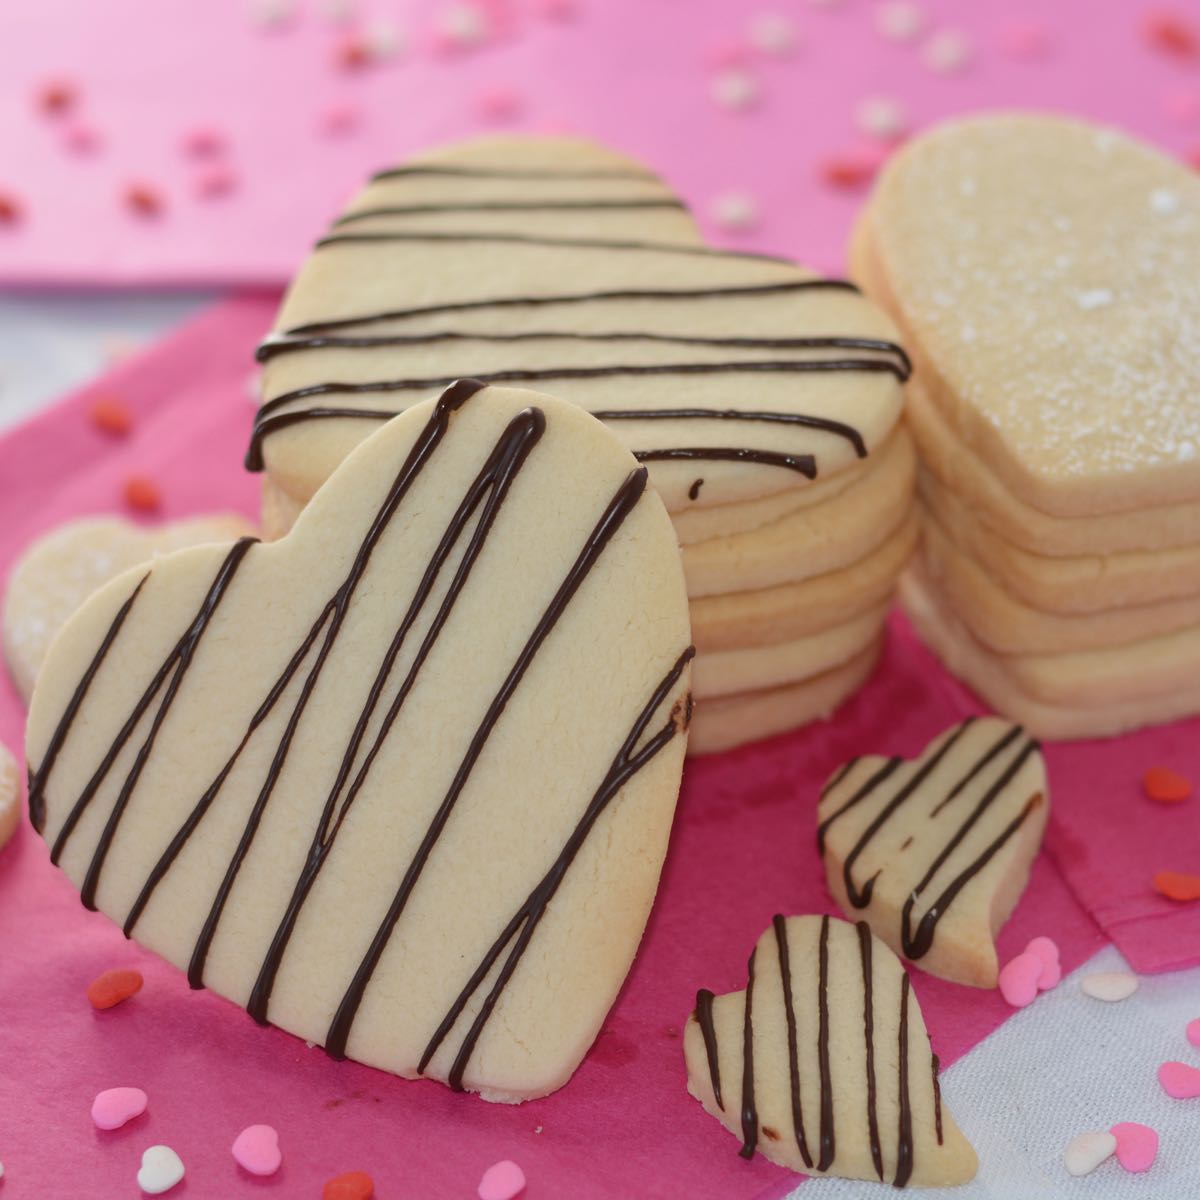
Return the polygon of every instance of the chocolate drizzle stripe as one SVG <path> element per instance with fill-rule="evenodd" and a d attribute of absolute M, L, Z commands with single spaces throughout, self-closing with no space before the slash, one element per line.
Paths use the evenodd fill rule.
<path fill-rule="evenodd" d="M 256 359 L 261 363 L 289 353 L 325 349 L 366 349 L 421 346 L 451 342 L 518 343 L 529 341 L 561 341 L 591 343 L 642 342 L 657 344 L 752 349 L 798 350 L 821 349 L 847 349 L 871 351 L 894 356 L 905 378 L 911 375 L 911 360 L 899 344 L 883 339 L 846 336 L 814 337 L 710 337 L 635 331 L 595 332 L 547 330 L 525 332 L 441 331 L 415 334 L 293 337 L 288 335 L 272 336 L 256 349 Z"/>
<path fill-rule="evenodd" d="M 698 989 L 694 1013 L 703 1038 L 711 1085 L 718 1107 L 724 1110 L 724 1105 L 721 1088 L 718 1046 L 713 1016 L 714 993 L 707 989 Z"/>
<path fill-rule="evenodd" d="M 633 168 L 612 168 L 570 169 L 526 167 L 522 168 L 443 164 L 405 164 L 375 172 L 371 179 L 377 181 L 416 176 L 443 176 L 455 178 L 497 179 L 504 180 L 558 180 L 571 181 L 594 180 L 633 180 L 652 183 L 662 186 L 657 176 L 648 170 Z"/>
<path fill-rule="evenodd" d="M 859 288 L 848 280 L 830 279 L 808 279 L 766 284 L 745 284 L 711 288 L 625 288 L 534 296 L 503 296 L 388 310 L 325 321 L 304 323 L 286 330 L 285 336 L 307 336 L 345 328 L 452 313 L 514 307 L 551 307 L 562 305 L 631 301 L 686 302 L 761 297 L 810 291 L 841 290 L 859 293 Z"/>
<path fill-rule="evenodd" d="M 844 779 L 860 760 L 860 756 L 855 756 L 841 765 L 827 781 L 821 790 L 818 798 L 822 800 Z"/>
<path fill-rule="evenodd" d="M 902 978 L 899 1029 L 899 1108 L 897 1154 L 897 1164 L 893 1182 L 894 1186 L 900 1188 L 905 1186 L 912 1174 L 914 1155 L 913 1132 L 913 1120 L 909 1087 L 909 996 L 911 988 L 910 979 L 906 971 Z"/>
<path fill-rule="evenodd" d="M 804 1130 L 799 1070 L 798 1036 L 793 994 L 786 920 L 781 914 L 776 914 L 772 921 L 777 948 L 781 980 L 782 1000 L 786 1020 L 789 1061 L 789 1080 L 793 1126 L 797 1147 L 804 1164 L 811 1168 L 812 1161 Z"/>
<path fill-rule="evenodd" d="M 931 1053 L 931 1067 L 936 1136 L 939 1145 L 943 1145 L 943 1123 L 939 1074 L 940 1070 L 940 1062 L 937 1055 Z"/>
<path fill-rule="evenodd" d="M 836 1152 L 836 1140 L 834 1122 L 833 1089 L 830 1056 L 830 1021 L 828 992 L 829 972 L 829 916 L 822 917 L 818 954 L 818 1060 L 820 1083 L 820 1154 L 816 1169 L 825 1172 L 832 1165 Z"/>
<path fill-rule="evenodd" d="M 333 222 L 333 228 L 340 228 L 359 221 L 380 217 L 461 213 L 523 212 L 530 213 L 660 210 L 686 211 L 686 207 L 680 200 L 670 197 L 607 199 L 579 199 L 552 201 L 503 201 L 434 203 L 379 206 L 348 212 Z"/>
<path fill-rule="evenodd" d="M 757 1146 L 759 1130 L 755 1091 L 753 1015 L 753 998 L 755 979 L 756 948 L 751 954 L 748 964 L 748 980 L 744 995 L 742 1096 L 741 1123 L 743 1143 L 739 1153 L 742 1158 L 751 1159 Z"/>
<path fill-rule="evenodd" d="M 792 265 L 789 260 L 782 257 L 747 251 L 735 251 L 704 245 L 695 245 L 669 242 L 573 237 L 553 237 L 502 232 L 468 231 L 459 232 L 430 230 L 415 232 L 338 233 L 325 236 L 315 243 L 316 251 L 341 246 L 415 243 L 498 244 L 544 247 L 564 247 L 587 250 L 592 249 L 607 253 L 622 252 L 741 261 L 753 261 Z"/>
<path fill-rule="evenodd" d="M 992 745 L 980 758 L 976 760 L 950 791 L 930 812 L 930 819 L 934 818 L 966 788 L 970 782 L 1015 741 L 1021 737 L 1024 731 L 1021 726 L 1013 726 Z"/>
<path fill-rule="evenodd" d="M 30 821 L 36 831 L 42 834 L 45 824 L 45 786 L 80 708 L 101 665 L 115 641 L 149 574 L 142 577 L 117 612 L 97 650 L 76 687 L 56 726 L 37 770 L 31 773 L 28 790 Z"/>
<path fill-rule="evenodd" d="M 903 758 L 893 757 L 885 762 L 840 807 L 818 825 L 818 849 L 823 853 L 825 836 L 830 826 L 842 816 L 868 797 L 877 787 L 888 779 L 903 763 Z M 827 785 L 822 798 L 848 773 L 848 769 L 839 774 Z M 850 765 L 857 763 L 860 759 L 854 759 Z"/>
<path fill-rule="evenodd" d="M 874 1055 L 873 984 L 872 937 L 869 926 L 860 920 L 855 926 L 859 944 L 864 994 L 864 1020 L 866 1097 L 869 1139 L 873 1163 L 881 1182 L 884 1178 L 883 1162 L 877 1111 L 877 1090 Z"/>

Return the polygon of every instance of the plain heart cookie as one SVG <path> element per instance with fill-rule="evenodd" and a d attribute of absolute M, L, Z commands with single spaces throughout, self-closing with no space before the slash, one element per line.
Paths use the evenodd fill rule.
<path fill-rule="evenodd" d="M 690 711 L 688 614 L 682 572 L 670 522 L 643 469 L 601 424 L 565 401 L 466 381 L 384 427 L 346 460 L 284 539 L 181 550 L 124 574 L 90 598 L 54 642 L 35 691 L 28 724 L 32 819 L 88 907 L 100 908 L 144 944 L 251 1013 L 316 1044 L 407 1077 L 422 1075 L 508 1102 L 545 1094 L 564 1084 L 593 1040 L 633 958 L 655 893 L 677 795 Z"/>
<path fill-rule="evenodd" d="M 938 1066 L 910 980 L 899 961 L 862 921 L 855 925 L 825 916 L 776 916 L 750 955 L 746 990 L 718 996 L 702 989 L 683 1033 L 689 1092 L 732 1133 L 741 1138 L 743 1157 L 758 1151 L 776 1163 L 803 1173 L 922 1186 L 952 1186 L 972 1179 L 978 1167 L 975 1152 L 941 1102 Z"/>
<path fill-rule="evenodd" d="M 54 637 L 81 603 L 104 583 L 136 564 L 187 546 L 226 541 L 255 532 L 249 522 L 235 514 L 217 514 L 148 527 L 115 517 L 90 517 L 62 524 L 35 541 L 25 550 L 10 574 L 4 597 L 3 631 L 4 653 L 12 677 L 23 699 L 28 703 L 41 664 Z"/>
<path fill-rule="evenodd" d="M 863 919 L 892 950 L 935 976 L 976 987 L 996 987 L 999 968 L 994 939 L 1025 888 L 1048 819 L 1050 803 L 1045 768 L 1038 743 L 1019 726 L 996 717 L 970 718 L 942 733 L 914 760 L 873 755 L 854 758 L 835 772 L 823 790 L 817 809 L 818 839 L 830 891 L 846 916 Z"/>

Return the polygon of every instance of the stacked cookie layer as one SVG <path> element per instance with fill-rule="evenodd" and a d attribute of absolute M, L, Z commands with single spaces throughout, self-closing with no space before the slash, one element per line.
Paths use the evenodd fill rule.
<path fill-rule="evenodd" d="M 641 165 L 577 139 L 490 138 L 425 156 L 376 177 L 318 245 L 283 304 L 276 333 L 263 346 L 263 396 L 247 464 L 266 471 L 263 517 L 268 537 L 283 532 L 345 455 L 381 423 L 459 378 L 529 383 L 578 404 L 604 421 L 645 464 L 674 521 L 683 550 L 697 651 L 692 753 L 721 749 L 826 715 L 867 677 L 877 656 L 884 614 L 899 571 L 915 541 L 915 453 L 899 422 L 908 363 L 888 319 L 850 284 L 819 278 L 784 261 L 708 248 L 678 197 Z"/>
<path fill-rule="evenodd" d="M 853 257 L 856 275 L 904 329 L 918 369 L 907 412 L 922 461 L 919 493 L 927 519 L 922 556 L 903 584 L 903 600 L 920 632 L 949 666 L 995 707 L 1044 737 L 1104 736 L 1200 710 L 1200 181 L 1173 161 L 1117 133 L 1059 119 L 1005 115 L 953 123 L 911 144 L 886 171 L 857 231 Z"/>

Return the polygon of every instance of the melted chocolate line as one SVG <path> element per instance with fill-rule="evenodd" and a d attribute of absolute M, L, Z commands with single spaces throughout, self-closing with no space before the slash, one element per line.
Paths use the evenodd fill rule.
<path fill-rule="evenodd" d="M 461 380 L 452 385 L 437 401 L 434 412 L 397 475 L 360 545 L 346 577 L 333 597 L 333 609 L 313 666 L 307 674 L 257 798 L 246 820 L 241 837 L 215 896 L 194 947 L 187 974 L 192 988 L 203 987 L 203 973 L 208 951 L 215 936 L 229 895 L 256 836 L 262 817 L 284 767 L 286 758 L 306 707 L 342 626 L 357 587 L 365 573 L 374 549 L 415 479 L 444 437 L 452 414 L 486 386 L 475 380 Z"/>
<path fill-rule="evenodd" d="M 376 172 L 372 177 L 372 182 L 411 176 L 441 176 L 466 178 L 518 180 L 634 180 L 663 186 L 657 176 L 648 170 L 632 168 L 602 168 L 562 170 L 551 167 L 544 168 L 532 167 L 518 168 L 444 164 L 412 164 L 393 167 Z"/>
<path fill-rule="evenodd" d="M 636 755 L 630 756 L 653 714 L 660 707 L 694 655 L 694 647 L 688 647 L 661 682 L 637 720 L 580 822 L 547 874 L 522 907 L 527 918 L 516 942 L 474 1021 L 464 1038 L 447 1078 L 448 1085 L 454 1090 L 462 1090 L 465 1072 L 478 1040 L 504 988 L 515 971 L 549 904 L 598 818 L 619 790 L 666 746 L 680 730 L 677 706 L 673 708 L 666 722 Z M 423 1071 L 439 1044 L 444 1031 L 452 1027 L 461 1011 L 460 1007 L 443 1021 L 426 1050 L 419 1069 Z M 495 958 L 489 953 L 485 960 L 490 959 L 479 978 L 485 978 Z M 492 947 L 498 952 L 508 941 L 507 933 Z M 463 1006 L 474 990 L 459 993 Z"/>
<path fill-rule="evenodd" d="M 667 302 L 719 300 L 741 297 L 770 296 L 804 291 L 841 290 L 859 293 L 860 289 L 849 280 L 829 279 L 807 279 L 767 284 L 731 285 L 717 288 L 649 289 L 627 288 L 533 296 L 504 296 L 474 300 L 450 302 L 384 311 L 299 325 L 284 331 L 286 337 L 323 334 L 329 331 L 396 320 L 498 308 L 519 307 L 543 307 L 613 301 L 657 300 Z"/>
<path fill-rule="evenodd" d="M 828 780 L 821 790 L 818 799 L 823 800 L 849 773 L 857 764 L 861 760 L 860 756 L 854 756 L 840 766 Z"/>
<path fill-rule="evenodd" d="M 820 1155 L 817 1165 L 819 1171 L 827 1171 L 834 1161 L 836 1150 L 836 1140 L 834 1123 L 833 1090 L 830 1056 L 830 1022 L 828 996 L 829 962 L 829 918 L 826 914 L 822 919 L 819 941 L 818 962 L 818 1059 L 820 1082 Z"/>
<path fill-rule="evenodd" d="M 919 959 L 931 948 L 938 923 L 958 894 L 1012 837 L 1028 817 L 1042 802 L 1041 793 L 1036 794 L 1027 801 L 1019 813 L 985 849 L 961 872 L 950 882 L 922 917 L 914 934 L 910 932 L 911 914 L 917 898 L 929 884 L 979 818 L 1008 785 L 1027 760 L 1038 748 L 1038 743 L 1030 739 L 980 801 L 933 862 L 923 878 L 908 896 L 902 909 L 901 928 L 901 943 L 905 956 L 911 960 Z"/>
<path fill-rule="evenodd" d="M 55 729 L 37 770 L 30 773 L 28 788 L 30 822 L 39 835 L 44 831 L 46 813 L 45 792 L 46 784 L 81 706 L 100 667 L 118 636 L 123 625 L 147 578 L 149 573 L 142 578 L 118 610 L 97 650 L 76 687 Z"/>
<path fill-rule="evenodd" d="M 932 756 L 923 763 L 876 815 L 869 824 L 844 861 L 842 873 L 848 899 L 854 907 L 861 909 L 870 905 L 875 880 L 879 872 L 866 880 L 860 890 L 854 883 L 852 873 L 855 862 L 878 832 L 933 773 L 953 747 L 963 736 L 973 723 L 974 718 L 968 718 L 945 741 Z"/>
<path fill-rule="evenodd" d="M 797 1025 L 795 1015 L 786 922 L 782 914 L 776 914 L 772 921 L 776 942 L 780 970 L 782 994 L 787 1030 L 789 1061 L 789 1078 L 793 1127 L 798 1150 L 805 1165 L 812 1168 L 812 1160 L 804 1131 L 799 1070 L 799 1059 Z"/>
<path fill-rule="evenodd" d="M 880 339 L 844 336 L 783 338 L 779 337 L 711 337 L 655 333 L 642 331 L 589 333 L 581 331 L 542 330 L 538 331 L 501 333 L 478 331 L 436 331 L 414 334 L 344 336 L 330 335 L 306 337 L 275 336 L 261 343 L 256 350 L 256 361 L 264 362 L 292 352 L 325 349 L 372 349 L 392 347 L 408 347 L 451 342 L 519 343 L 529 341 L 564 341 L 594 343 L 627 342 L 747 349 L 805 350 L 810 349 L 843 349 L 871 351 L 895 356 L 906 378 L 911 374 L 911 360 L 898 343 Z"/>
<path fill-rule="evenodd" d="M 884 1172 L 877 1111 L 877 1089 L 874 1058 L 873 985 L 872 941 L 870 927 L 860 920 L 855 926 L 858 937 L 864 990 L 864 1028 L 866 1063 L 866 1094 L 869 1137 L 873 1164 L 882 1183 Z"/>
<path fill-rule="evenodd" d="M 315 251 L 339 246 L 401 243 L 508 244 L 547 247 L 563 247 L 601 250 L 607 253 L 627 251 L 631 252 L 717 259 L 769 262 L 792 266 L 791 261 L 782 257 L 747 251 L 734 251 L 712 246 L 650 241 L 571 237 L 551 237 L 528 234 L 474 231 L 466 232 L 440 231 L 349 233 L 328 235 L 315 242 Z"/>
<path fill-rule="evenodd" d="M 711 1083 L 718 1107 L 723 1111 L 724 1105 L 721 1089 L 718 1047 L 713 1016 L 714 993 L 707 989 L 698 989 L 694 1014 L 702 1034 Z"/>
<path fill-rule="evenodd" d="M 1014 726 L 998 739 L 983 756 L 979 758 L 963 776 L 954 787 L 934 808 L 929 815 L 931 819 L 935 817 L 965 789 L 967 785 L 999 755 L 1023 735 L 1024 729 L 1019 726 Z"/>
<path fill-rule="evenodd" d="M 520 212 L 531 213 L 554 212 L 625 211 L 665 209 L 686 211 L 686 206 L 677 199 L 669 197 L 656 198 L 604 199 L 585 199 L 550 201 L 513 201 L 463 202 L 380 206 L 346 213 L 333 222 L 333 228 L 339 228 L 363 220 L 380 217 L 454 213 Z"/>
<path fill-rule="evenodd" d="M 387 649 L 350 738 L 312 840 L 304 866 L 259 971 L 246 1010 L 259 1024 L 266 1024 L 271 992 L 303 905 L 372 766 L 420 672 L 464 588 L 512 483 L 545 430 L 545 417 L 539 409 L 526 409 L 511 421 L 454 514 Z M 425 606 L 443 567 L 486 494 L 487 500 L 455 574 L 406 675 L 391 704 L 365 760 L 339 808 L 339 801 L 403 643 Z"/>
<path fill-rule="evenodd" d="M 904 1188 L 912 1174 L 914 1154 L 913 1135 L 913 1120 L 909 1087 L 909 1028 L 908 1013 L 911 982 L 906 971 L 902 978 L 899 1032 L 899 1108 L 897 1162 L 893 1185 L 898 1188 Z"/>
<path fill-rule="evenodd" d="M 170 680 L 152 719 L 150 728 L 122 785 L 97 842 L 80 891 L 82 904 L 89 910 L 95 911 L 95 896 L 104 864 L 120 823 L 146 764 L 150 757 L 159 732 L 189 669 L 196 649 L 218 609 L 250 547 L 256 544 L 258 539 L 247 537 L 236 541 L 227 554 L 196 615 L 167 661 L 175 660 Z M 61 850 L 61 842 L 55 848 Z"/>
<path fill-rule="evenodd" d="M 334 1058 L 344 1057 L 350 1030 L 368 985 L 398 921 L 494 727 L 542 645 L 601 554 L 644 493 L 648 479 L 644 467 L 630 473 L 613 498 L 588 538 L 491 702 L 422 841 L 409 864 L 390 905 L 338 1007 L 325 1040 L 325 1049 Z"/>
<path fill-rule="evenodd" d="M 693 501 L 698 499 L 704 480 L 703 478 L 697 478 L 688 489 L 688 498 Z"/>
<path fill-rule="evenodd" d="M 943 1123 L 939 1074 L 940 1068 L 940 1062 L 937 1055 L 931 1053 L 931 1065 L 936 1135 L 939 1146 L 943 1144 Z"/>
<path fill-rule="evenodd" d="M 743 1027 L 743 1060 L 741 1126 L 743 1135 L 743 1144 L 738 1154 L 745 1159 L 753 1158 L 757 1145 L 759 1128 L 755 1092 L 753 1035 L 753 997 L 755 978 L 756 947 L 748 961 L 748 979 L 745 996 Z"/>
<path fill-rule="evenodd" d="M 796 472 L 811 480 L 816 478 L 817 471 L 815 459 L 811 454 L 794 455 L 777 452 L 737 448 L 682 447 L 647 451 L 633 451 L 639 462 L 677 460 L 704 461 L 728 461 L 748 463 L 785 468 Z"/>
<path fill-rule="evenodd" d="M 823 854 L 825 837 L 830 826 L 842 816 L 868 797 L 877 787 L 888 779 L 902 764 L 904 760 L 897 756 L 888 760 L 869 777 L 852 796 L 828 817 L 818 825 L 817 838 L 819 851 Z M 856 758 L 828 784 L 822 793 L 822 799 L 848 772 L 849 768 L 860 760 Z"/>

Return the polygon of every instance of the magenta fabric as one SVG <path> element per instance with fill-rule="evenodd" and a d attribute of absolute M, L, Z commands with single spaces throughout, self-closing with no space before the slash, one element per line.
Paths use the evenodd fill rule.
<path fill-rule="evenodd" d="M 161 1141 L 179 1152 L 189 1173 L 180 1195 L 227 1199 L 259 1190 L 281 1196 L 317 1196 L 323 1179 L 354 1168 L 373 1174 L 379 1196 L 468 1197 L 491 1162 L 512 1157 L 529 1176 L 528 1200 L 646 1197 L 650 1200 L 765 1200 L 785 1194 L 796 1178 L 762 1161 L 739 1160 L 736 1143 L 686 1093 L 679 1034 L 699 985 L 722 991 L 742 988 L 749 949 L 775 912 L 830 911 L 813 833 L 816 792 L 829 771 L 850 755 L 866 751 L 910 754 L 974 706 L 897 619 L 888 651 L 875 679 L 829 723 L 688 766 L 662 887 L 638 960 L 601 1036 L 571 1084 L 552 1097 L 515 1108 L 489 1105 L 426 1082 L 408 1082 L 350 1063 L 336 1063 L 283 1032 L 259 1029 L 243 1012 L 208 992 L 190 992 L 181 973 L 127 942 L 105 917 L 87 913 L 26 823 L 0 857 L 0 1106 L 6 1195 L 131 1195 L 142 1149 Z M 239 467 L 254 408 L 246 385 L 254 343 L 270 325 L 275 297 L 229 301 L 0 441 L 4 517 L 0 524 L 0 570 L 39 532 L 70 516 L 120 507 L 121 480 L 133 470 L 161 484 L 167 516 L 228 507 L 255 512 L 258 481 Z M 1200 856 L 1195 800 L 1168 810 L 1140 797 L 1141 770 L 1161 761 L 1200 778 L 1200 722 L 1192 721 L 1107 743 L 1054 746 L 1049 751 L 1054 816 L 1049 846 L 1000 942 L 1002 959 L 1019 952 L 1033 935 L 1048 934 L 1060 943 L 1065 971 L 1078 966 L 1106 941 L 1088 909 L 1141 971 L 1200 962 L 1200 905 L 1173 907 L 1150 891 L 1150 877 L 1157 868 L 1196 869 Z M 1012 1012 L 998 995 L 941 982 L 913 972 L 936 1051 L 949 1064 L 995 1028 Z M 257 1122 L 279 1129 L 284 1162 L 279 1175 L 259 1182 L 240 1172 L 229 1151 L 240 1129 Z M 150 1097 L 148 1112 L 118 1132 L 95 1131 L 88 1114 L 95 1092 L 113 1086 L 140 1086 Z M 147 977 L 141 994 L 109 1012 L 93 1013 L 83 992 L 94 975 L 115 966 L 137 966 Z M 130 437 L 113 440 L 88 424 L 87 407 L 101 396 L 120 396 L 137 412 Z M 17 750 L 22 736 L 22 708 L 7 682 L 0 686 L 0 739 Z"/>
<path fill-rule="evenodd" d="M 747 191 L 763 211 L 758 229 L 722 240 L 787 254 L 827 272 L 840 270 L 846 232 L 863 192 L 822 181 L 828 159 L 862 157 L 854 110 L 877 95 L 901 102 L 916 130 L 948 115 L 985 107 L 1051 108 L 1115 123 L 1183 155 L 1200 150 L 1200 86 L 1194 57 L 1153 50 L 1143 33 L 1148 14 L 1164 9 L 1196 19 L 1195 4 L 1129 0 L 1055 0 L 1053 4 L 1000 0 L 920 0 L 926 31 L 906 45 L 887 41 L 875 30 L 881 3 L 861 0 L 825 7 L 789 0 L 751 5 L 723 0 L 464 0 L 486 14 L 497 34 L 475 51 L 439 52 L 436 33 L 461 0 L 349 0 L 358 22 L 333 24 L 326 0 L 278 0 L 296 15 L 279 27 L 256 26 L 250 14 L 271 6 L 267 0 L 7 0 L 0 8 L 0 192 L 21 202 L 25 219 L 0 229 L 0 282 L 39 284 L 283 284 L 326 223 L 367 173 L 432 144 L 492 129 L 561 130 L 590 134 L 642 157 L 667 175 L 707 222 L 718 195 Z M 348 70 L 338 62 L 383 18 L 406 35 L 407 50 L 380 64 Z M 718 61 L 747 69 L 761 97 L 747 112 L 722 110 L 709 95 Z M 800 42 L 782 58 L 748 49 L 750 21 L 762 11 L 793 18 Z M 932 38 L 950 30 L 968 38 L 970 60 L 957 75 L 936 75 L 923 62 Z M 75 89 L 79 100 L 70 115 L 51 120 L 36 109 L 39 90 L 58 79 Z M 182 143 L 197 128 L 219 133 L 228 152 L 214 161 L 190 158 Z M 151 188 L 164 204 L 158 217 L 138 217 L 122 200 L 131 183 Z M 215 166 L 230 173 L 232 188 L 220 197 L 200 197 Z M 90 153 L 67 148 L 81 131 L 99 140 Z M 551 19 L 555 8 L 573 10 L 573 19 Z"/>

